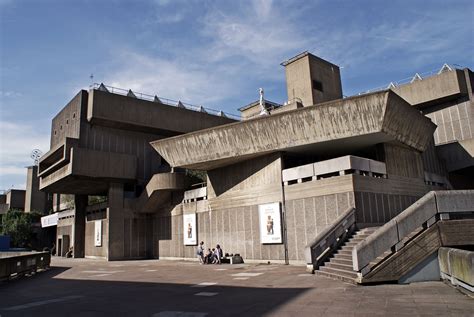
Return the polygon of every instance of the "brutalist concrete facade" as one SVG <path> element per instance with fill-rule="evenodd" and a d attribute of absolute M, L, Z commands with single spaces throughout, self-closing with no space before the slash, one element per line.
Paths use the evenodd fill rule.
<path fill-rule="evenodd" d="M 465 187 L 472 188 L 472 154 L 470 146 L 473 131 L 472 74 L 469 70 L 448 70 L 438 75 L 388 90 L 343 99 L 338 67 L 308 53 L 303 53 L 285 62 L 289 101 L 283 105 L 273 104 L 268 115 L 254 117 L 260 106 L 257 102 L 243 108 L 245 120 L 238 122 L 221 116 L 165 105 L 157 98 L 153 101 L 140 100 L 132 93 L 125 96 L 106 91 L 104 86 L 79 93 L 53 120 L 51 150 L 41 159 L 39 167 L 40 186 L 45 191 L 74 195 L 73 207 L 59 214 L 58 238 L 74 247 L 74 255 L 106 258 L 110 260 L 142 258 L 194 258 L 197 241 L 204 240 L 207 246 L 220 244 L 227 253 L 240 253 L 246 260 L 303 263 L 305 245 L 349 208 L 355 207 L 358 226 L 377 226 L 387 222 L 429 191 Z M 261 243 L 262 226 L 259 209 L 269 204 L 277 205 L 281 221 L 281 240 L 274 243 Z M 185 169 L 207 171 L 207 183 L 187 191 Z M 193 242 L 186 240 L 190 234 L 184 227 L 189 216 L 195 217 Z M 88 203 L 87 195 L 106 195 L 107 201 L 92 205 Z M 444 146 L 464 148 L 451 157 L 443 156 Z M 447 127 L 454 131 L 447 145 Z M 452 115 L 448 121 L 445 111 Z"/>

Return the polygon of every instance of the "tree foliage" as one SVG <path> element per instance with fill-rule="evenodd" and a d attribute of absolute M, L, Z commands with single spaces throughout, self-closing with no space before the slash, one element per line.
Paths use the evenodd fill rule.
<path fill-rule="evenodd" d="M 27 213 L 17 210 L 10 210 L 5 214 L 3 215 L 0 230 L 0 235 L 9 235 L 11 239 L 11 247 L 31 247 L 34 236 L 33 231 L 32 224 L 40 221 L 40 216 L 37 212 Z"/>

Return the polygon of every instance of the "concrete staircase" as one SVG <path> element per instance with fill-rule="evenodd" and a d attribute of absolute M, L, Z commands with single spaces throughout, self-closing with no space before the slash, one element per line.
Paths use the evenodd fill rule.
<path fill-rule="evenodd" d="M 316 270 L 315 274 L 322 276 L 333 278 L 356 284 L 357 272 L 353 270 L 352 250 L 358 243 L 362 241 L 379 228 L 377 227 L 370 227 L 355 231 L 353 235 L 343 244 L 336 251 L 331 258 Z"/>

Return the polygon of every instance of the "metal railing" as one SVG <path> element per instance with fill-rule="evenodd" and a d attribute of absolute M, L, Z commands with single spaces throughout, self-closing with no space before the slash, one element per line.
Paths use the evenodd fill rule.
<path fill-rule="evenodd" d="M 158 96 L 155 96 L 139 92 L 131 91 L 136 98 L 148 101 L 156 101 L 157 97 L 162 104 L 177 107 L 181 106 L 186 109 L 198 112 L 204 112 L 216 116 L 225 117 L 236 120 L 240 121 L 241 119 L 239 115 L 234 114 L 221 111 L 201 106 L 194 105 L 177 100 L 170 99 Z M 90 86 L 90 88 L 98 90 L 102 86 L 106 88 L 108 92 L 121 95 L 127 96 L 131 90 L 124 89 L 106 85 L 102 83 L 95 83 Z"/>
<path fill-rule="evenodd" d="M 405 78 L 397 81 L 393 81 L 386 85 L 360 92 L 356 95 L 362 95 L 380 91 L 388 89 L 393 85 L 393 87 L 397 87 L 402 85 L 409 84 L 414 81 L 419 80 L 424 80 L 424 79 L 438 75 L 442 73 L 444 68 L 447 66 L 447 71 L 452 71 L 458 69 L 462 69 L 463 67 L 457 64 L 444 64 L 441 69 L 433 70 L 421 73 L 414 74 L 414 76 Z"/>
<path fill-rule="evenodd" d="M 355 208 L 351 207 L 338 217 L 334 223 L 327 227 L 312 240 L 305 248 L 305 257 L 307 264 L 307 271 L 313 273 L 315 269 L 318 269 L 326 260 L 347 238 L 354 230 L 356 221 L 355 214 Z"/>

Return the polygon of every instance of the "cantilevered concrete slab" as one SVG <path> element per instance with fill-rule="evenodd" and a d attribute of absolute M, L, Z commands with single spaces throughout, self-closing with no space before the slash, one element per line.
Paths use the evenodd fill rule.
<path fill-rule="evenodd" d="M 183 107 L 175 107 L 164 104 L 111 93 L 98 90 L 90 90 L 88 95 L 87 120 L 92 124 L 99 124 L 105 126 L 114 128 L 139 131 L 159 134 L 165 136 L 171 136 L 207 128 L 221 124 L 235 122 L 236 120 L 230 118 L 209 114 L 205 112 L 187 110 Z"/>
<path fill-rule="evenodd" d="M 432 122 L 395 93 L 389 90 L 370 94 L 333 101 L 317 105 L 221 126 L 151 142 L 156 151 L 172 166 L 208 170 L 238 162 L 249 158 L 280 151 L 326 153 L 340 149 L 353 150 L 384 142 L 397 141 L 419 151 L 425 151 L 436 127 Z"/>

